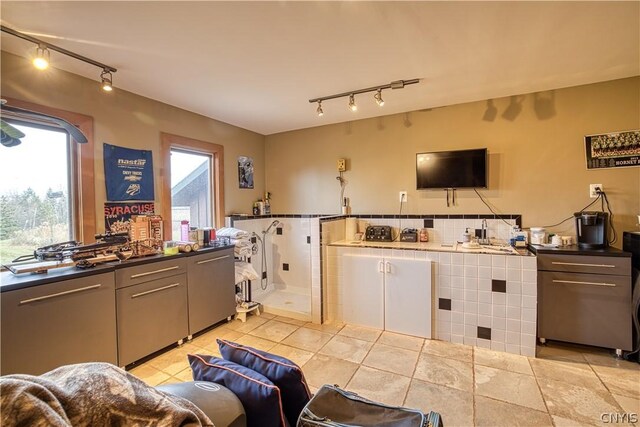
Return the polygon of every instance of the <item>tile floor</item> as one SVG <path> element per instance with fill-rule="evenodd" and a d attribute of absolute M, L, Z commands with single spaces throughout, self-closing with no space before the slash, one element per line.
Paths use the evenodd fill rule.
<path fill-rule="evenodd" d="M 215 338 L 223 338 L 278 354 L 291 359 L 302 367 L 312 392 L 325 383 L 336 384 L 374 400 L 394 405 L 400 405 L 441 412 L 445 426 L 552 426 L 603 425 L 601 414 L 640 413 L 640 364 L 616 360 L 603 349 L 553 344 L 538 348 L 538 358 L 532 358 L 440 341 L 424 339 L 348 325 L 334 324 L 317 325 L 283 317 L 264 314 L 249 317 L 246 323 L 233 321 L 206 332 L 180 347 L 171 350 L 130 370 L 151 385 L 192 380 L 186 355 L 190 353 L 219 355 Z"/>

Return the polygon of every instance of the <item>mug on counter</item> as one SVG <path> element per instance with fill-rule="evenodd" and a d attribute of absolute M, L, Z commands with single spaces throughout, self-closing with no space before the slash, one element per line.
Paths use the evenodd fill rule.
<path fill-rule="evenodd" d="M 551 243 L 555 245 L 562 246 L 563 246 L 563 240 L 562 236 L 558 235 L 553 235 L 551 239 Z"/>

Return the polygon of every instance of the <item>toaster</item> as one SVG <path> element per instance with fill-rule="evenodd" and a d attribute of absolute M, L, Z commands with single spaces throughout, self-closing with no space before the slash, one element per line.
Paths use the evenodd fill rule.
<path fill-rule="evenodd" d="M 390 242 L 393 240 L 391 234 L 391 226 L 367 226 L 365 234 L 365 241 L 381 241 Z"/>

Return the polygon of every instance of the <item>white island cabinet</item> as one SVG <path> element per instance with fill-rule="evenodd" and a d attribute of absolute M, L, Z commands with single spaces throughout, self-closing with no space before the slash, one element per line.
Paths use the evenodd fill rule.
<path fill-rule="evenodd" d="M 341 304 L 341 313 L 335 313 L 346 323 L 380 329 L 427 338 L 431 338 L 431 309 L 432 305 L 431 262 L 426 259 L 414 259 L 414 251 L 401 251 L 400 257 L 392 255 L 386 251 L 374 249 L 364 251 L 341 248 L 332 248 L 336 255 L 330 259 L 336 264 L 329 267 L 334 274 L 335 284 Z"/>

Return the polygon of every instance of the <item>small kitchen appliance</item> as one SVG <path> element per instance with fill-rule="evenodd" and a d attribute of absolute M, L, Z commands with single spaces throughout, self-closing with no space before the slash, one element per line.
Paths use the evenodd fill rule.
<path fill-rule="evenodd" d="M 417 242 L 418 240 L 418 233 L 417 229 L 408 228 L 404 228 L 406 229 L 403 229 L 400 235 L 400 241 L 403 242 Z"/>
<path fill-rule="evenodd" d="M 608 218 L 609 216 L 607 212 L 584 211 L 574 213 L 576 224 L 577 243 L 579 247 L 593 249 L 598 249 L 608 247 L 608 235 L 607 230 Z"/>
<path fill-rule="evenodd" d="M 367 226 L 365 234 L 365 241 L 383 241 L 390 242 L 393 240 L 391 234 L 391 226 Z"/>

